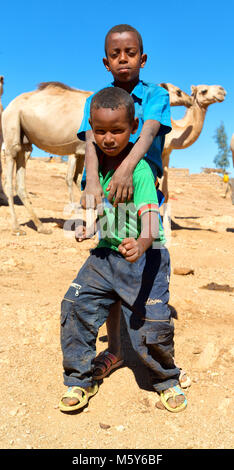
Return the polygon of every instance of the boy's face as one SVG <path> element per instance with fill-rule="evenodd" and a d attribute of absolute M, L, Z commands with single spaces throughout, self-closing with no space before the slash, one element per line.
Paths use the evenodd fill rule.
<path fill-rule="evenodd" d="M 114 157 L 120 154 L 128 144 L 131 133 L 135 133 L 138 126 L 138 120 L 136 117 L 131 124 L 128 118 L 126 109 L 123 105 L 116 109 L 106 108 L 93 109 L 91 115 L 90 125 L 91 124 L 95 140 L 97 145 L 104 153 L 110 157 Z"/>
<path fill-rule="evenodd" d="M 120 82 L 124 83 L 129 82 L 136 80 L 139 76 L 140 68 L 144 68 L 147 58 L 147 54 L 141 54 L 139 44 L 138 38 L 135 32 L 129 31 L 121 33 L 111 33 L 107 41 L 107 58 L 103 58 L 103 62 L 107 70 L 111 72 L 116 82 Z"/>

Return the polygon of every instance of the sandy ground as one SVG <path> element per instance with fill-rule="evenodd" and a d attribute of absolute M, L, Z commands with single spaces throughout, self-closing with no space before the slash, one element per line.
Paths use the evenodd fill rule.
<path fill-rule="evenodd" d="M 225 186 L 220 177 L 213 175 L 202 175 L 183 177 L 172 172 L 170 182 L 172 226 L 170 250 L 172 266 L 170 303 L 175 313 L 175 347 L 177 363 L 187 371 L 192 380 L 192 387 L 187 390 L 188 406 L 183 413 L 174 414 L 154 408 L 158 396 L 151 390 L 146 371 L 138 361 L 130 347 L 124 325 L 122 331 L 125 366 L 114 372 L 100 384 L 99 393 L 93 397 L 83 412 L 71 415 L 60 413 L 58 403 L 64 389 L 62 374 L 62 357 L 60 347 L 60 302 L 70 283 L 89 254 L 89 249 L 96 245 L 94 240 L 78 244 L 63 230 L 61 222 L 69 218 L 64 208 L 69 201 L 65 182 L 66 164 L 58 161 L 47 162 L 33 159 L 28 162 L 27 173 L 27 187 L 37 214 L 52 231 L 52 235 L 44 235 L 36 232 L 24 207 L 18 201 L 16 209 L 19 220 L 26 232 L 26 236 L 18 237 L 11 235 L 9 207 L 0 206 L 1 247 L 0 276 L 1 283 L 0 362 L 1 399 L 0 416 L 0 449 L 227 449 L 233 448 L 233 362 L 234 358 L 233 325 L 234 275 L 233 271 L 234 225 L 234 207 L 229 196 L 224 200 Z M 107 348 L 105 324 L 100 331 L 97 343 L 97 351 Z M 188 275 L 175 274 L 173 270 L 183 267 L 193 271 Z M 212 282 L 225 287 L 221 290 L 203 288 Z M 79 201 L 79 193 L 76 188 L 75 197 Z"/>

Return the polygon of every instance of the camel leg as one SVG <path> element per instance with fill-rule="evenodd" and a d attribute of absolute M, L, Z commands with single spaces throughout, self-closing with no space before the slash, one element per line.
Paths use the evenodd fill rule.
<path fill-rule="evenodd" d="M 16 161 L 16 181 L 17 193 L 31 217 L 32 220 L 36 227 L 38 232 L 41 233 L 47 234 L 51 233 L 51 230 L 46 228 L 38 218 L 35 213 L 32 206 L 31 202 L 27 193 L 25 182 L 25 176 L 26 162 L 25 155 L 27 158 L 27 153 L 23 150 L 18 153 Z"/>
<path fill-rule="evenodd" d="M 16 215 L 14 205 L 13 183 L 13 173 L 15 164 L 15 160 L 11 155 L 7 155 L 6 173 L 6 177 L 5 190 L 7 195 L 9 207 L 12 223 L 12 233 L 15 235 L 25 235 L 24 231 L 20 229 Z"/>
<path fill-rule="evenodd" d="M 162 189 L 162 193 L 163 193 L 165 198 L 165 202 L 168 202 L 169 197 L 168 188 L 168 173 L 169 163 L 170 153 L 172 152 L 166 152 L 164 149 L 162 157 L 163 167 L 163 174 Z"/>
<path fill-rule="evenodd" d="M 80 192 L 81 186 L 81 182 L 84 166 L 85 156 L 83 155 L 76 155 L 76 164 L 75 173 L 73 179 L 73 180 L 77 187 Z"/>
<path fill-rule="evenodd" d="M 74 202 L 73 189 L 73 179 L 75 174 L 76 168 L 77 159 L 75 154 L 71 154 L 73 155 L 69 155 L 68 160 L 67 171 L 66 178 L 66 182 L 68 189 L 70 203 L 72 203 Z"/>
<path fill-rule="evenodd" d="M 4 191 L 2 183 L 2 165 L 1 160 L 2 162 L 2 155 L 0 155 L 0 205 L 8 205 L 8 202 L 7 197 Z"/>

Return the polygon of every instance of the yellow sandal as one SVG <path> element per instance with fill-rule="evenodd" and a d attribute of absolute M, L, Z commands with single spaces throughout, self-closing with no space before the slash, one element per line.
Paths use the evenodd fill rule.
<path fill-rule="evenodd" d="M 161 392 L 160 395 L 161 401 L 166 409 L 169 411 L 174 413 L 179 412 L 183 410 L 187 407 L 187 400 L 183 391 L 179 386 L 175 386 Z M 174 408 L 172 407 L 168 404 L 168 400 L 171 398 L 175 398 L 181 395 L 185 396 L 184 397 L 184 401 L 180 404 Z"/>
<path fill-rule="evenodd" d="M 94 385 L 87 388 L 83 388 L 78 386 L 73 386 L 68 388 L 68 389 L 64 394 L 59 403 L 59 407 L 61 411 L 74 411 L 84 407 L 88 402 L 89 398 L 97 393 L 98 389 L 98 384 L 94 382 Z M 79 400 L 77 404 L 71 405 L 65 405 L 62 401 L 66 398 L 74 398 L 78 400 Z M 78 390 L 81 390 L 83 394 L 82 397 L 78 392 Z"/>

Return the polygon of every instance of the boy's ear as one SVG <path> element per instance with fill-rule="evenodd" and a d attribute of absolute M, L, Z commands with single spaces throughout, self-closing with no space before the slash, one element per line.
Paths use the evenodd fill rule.
<path fill-rule="evenodd" d="M 138 128 L 139 123 L 139 119 L 138 118 L 134 118 L 134 122 L 133 122 L 131 134 L 135 134 Z"/>
<path fill-rule="evenodd" d="M 105 67 L 108 71 L 110 71 L 109 64 L 109 62 L 107 58 L 103 58 L 103 63 Z"/>
<path fill-rule="evenodd" d="M 142 54 L 141 57 L 141 68 L 145 68 L 144 67 L 147 61 L 147 54 Z"/>

